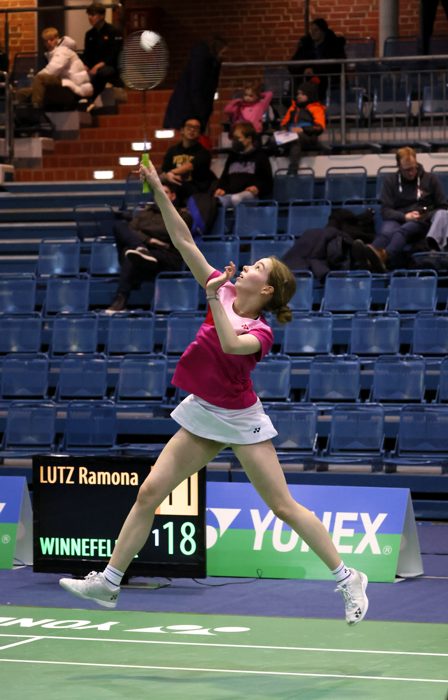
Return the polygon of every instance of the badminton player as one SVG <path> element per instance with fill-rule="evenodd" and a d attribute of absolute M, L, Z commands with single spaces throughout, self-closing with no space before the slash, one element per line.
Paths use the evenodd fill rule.
<path fill-rule="evenodd" d="M 170 415 L 181 427 L 163 449 L 149 475 L 140 487 L 136 501 L 124 523 L 108 566 L 101 573 L 91 572 L 84 580 L 64 578 L 59 581 L 63 588 L 79 597 L 92 600 L 108 609 L 116 606 L 122 578 L 131 562 L 149 537 L 156 508 L 182 481 L 205 466 L 227 445 L 231 447 L 253 485 L 275 515 L 290 526 L 311 548 L 331 571 L 344 600 L 346 622 L 351 625 L 361 622 L 367 611 L 367 575 L 344 566 L 324 525 L 314 514 L 292 498 L 271 440 L 277 433 L 252 388 L 250 373 L 257 361 L 269 352 L 273 342 L 273 334 L 262 313 L 269 310 L 282 324 L 291 321 L 291 313 L 288 303 L 295 291 L 295 279 L 289 268 L 274 257 L 264 258 L 244 267 L 233 283 L 236 272 L 234 263 L 230 262 L 222 272 L 211 267 L 194 241 L 188 228 L 166 195 L 154 167 L 140 167 L 141 178 L 150 184 L 172 241 L 199 284 L 205 288 L 208 305 L 207 316 L 196 337 L 181 356 L 173 377 L 173 384 L 190 393 Z"/>

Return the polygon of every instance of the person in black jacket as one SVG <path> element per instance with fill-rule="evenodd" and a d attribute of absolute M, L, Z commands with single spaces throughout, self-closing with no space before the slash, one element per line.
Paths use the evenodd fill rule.
<path fill-rule="evenodd" d="M 227 48 L 227 41 L 219 35 L 215 35 L 208 41 L 201 41 L 193 46 L 188 62 L 173 91 L 168 103 L 163 123 L 164 128 L 171 129 L 179 129 L 191 115 L 197 116 L 200 121 L 202 130 L 204 131 L 213 110 L 214 98 L 218 83 L 222 60 Z"/>
<path fill-rule="evenodd" d="M 415 150 L 410 147 L 403 147 L 397 151 L 398 172 L 385 175 L 383 183 L 381 197 L 383 223 L 380 234 L 376 236 L 372 244 L 368 246 L 356 240 L 354 253 L 359 259 L 364 257 L 373 271 L 384 272 L 388 267 L 393 268 L 404 263 L 400 262 L 403 250 L 409 245 L 425 239 L 428 247 L 436 250 L 443 249 L 448 241 L 448 214 L 446 197 L 441 183 L 435 174 L 425 172 L 423 167 L 418 163 Z"/>
<path fill-rule="evenodd" d="M 245 200 L 251 200 L 256 198 L 265 199 L 269 197 L 271 193 L 273 182 L 271 165 L 268 156 L 256 144 L 257 134 L 253 125 L 249 122 L 239 122 L 234 125 L 231 133 L 232 139 L 232 149 L 226 160 L 222 174 L 218 181 L 215 196 L 219 198 L 223 207 L 234 206 Z"/>
<path fill-rule="evenodd" d="M 183 204 L 190 196 L 199 192 L 207 192 L 216 178 L 210 168 L 211 160 L 211 153 L 199 141 L 201 130 L 201 121 L 191 115 L 182 122 L 181 129 L 181 139 L 178 143 L 167 150 L 162 163 L 160 176 L 163 183 L 167 183 L 175 189 L 178 200 Z"/>
<path fill-rule="evenodd" d="M 111 24 L 105 21 L 106 8 L 100 3 L 94 2 L 85 10 L 92 28 L 85 34 L 84 49 L 82 59 L 88 70 L 94 89 L 92 101 L 103 91 L 108 82 L 118 86 L 122 85 L 119 73 L 119 55 L 122 48 L 123 39 L 120 32 Z"/>
<path fill-rule="evenodd" d="M 182 258 L 172 243 L 165 226 L 161 212 L 156 204 L 152 203 L 135 214 L 130 221 L 117 221 L 114 225 L 114 233 L 121 267 L 117 291 L 114 300 L 105 313 L 109 315 L 126 310 L 127 301 L 132 289 L 139 288 L 143 281 L 153 280 L 160 271 L 179 271 L 182 267 Z M 192 218 L 188 210 L 180 208 L 178 211 L 189 228 L 191 228 Z M 163 188 L 171 202 L 176 203 L 176 195 L 174 189 L 166 183 Z"/>

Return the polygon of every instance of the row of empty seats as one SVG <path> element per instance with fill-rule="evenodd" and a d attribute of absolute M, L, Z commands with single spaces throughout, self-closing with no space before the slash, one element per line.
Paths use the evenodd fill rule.
<path fill-rule="evenodd" d="M 319 434 L 319 409 L 314 403 L 286 409 L 273 405 L 267 408 L 279 435 L 273 439 L 283 464 L 302 462 L 305 468 L 325 469 L 332 464 L 366 464 L 374 471 L 393 471 L 399 466 L 427 468 L 436 467 L 443 473 L 448 472 L 448 452 L 446 438 L 448 426 L 448 406 L 406 406 L 401 409 L 395 437 L 388 448 L 386 418 L 383 406 L 376 404 L 331 407 L 331 424 L 324 442 Z M 63 410 L 53 401 L 31 403 L 14 401 L 8 408 L 0 451 L 1 458 L 31 456 L 35 454 L 51 452 L 74 454 L 110 454 L 143 451 L 149 456 L 160 451 L 160 445 L 145 443 L 139 445 L 125 442 L 126 436 L 121 431 L 120 407 L 111 401 L 72 401 Z"/>
<path fill-rule="evenodd" d="M 446 307 L 446 288 L 440 284 L 437 273 L 432 270 L 398 270 L 388 275 L 373 276 L 369 271 L 332 271 L 326 277 L 318 307 L 323 311 L 342 313 L 383 309 L 390 311 L 413 312 Z M 71 313 L 89 311 L 96 281 L 86 274 L 37 278 L 34 274 L 19 274 L 3 274 L 0 279 L 0 314 L 17 314 L 30 313 L 42 308 L 44 315 L 52 315 L 60 312 Z M 199 286 L 189 272 L 164 272 L 155 278 L 152 300 L 148 300 L 147 307 L 157 313 L 167 313 L 173 311 L 194 311 L 205 306 L 204 290 Z M 306 270 L 295 272 L 297 290 L 290 304 L 293 310 L 312 310 L 315 306 L 314 297 L 316 289 L 312 273 Z M 268 240 L 268 247 L 262 247 L 261 242 L 256 259 L 274 253 L 275 248 Z M 218 262 L 205 242 L 203 249 L 212 265 Z M 229 253 L 236 242 L 221 242 L 225 253 Z M 217 258 L 220 252 L 219 245 L 213 249 Z M 221 260 L 237 260 L 238 256 L 230 256 Z"/>
<path fill-rule="evenodd" d="M 204 319 L 204 312 L 181 311 L 169 313 L 163 318 L 149 312 L 130 312 L 108 316 L 94 312 L 57 314 L 53 317 L 44 318 L 37 313 L 25 314 L 0 314 L 0 354 L 48 351 L 52 357 L 75 352 L 89 353 L 103 351 L 109 355 L 137 354 L 160 350 L 167 354 L 180 354 L 192 340 Z M 283 352 L 290 355 L 307 355 L 346 351 L 362 356 L 371 356 L 383 354 L 396 354 L 404 350 L 427 356 L 440 356 L 448 354 L 448 311 L 421 311 L 415 314 L 400 314 L 396 311 L 374 312 L 358 312 L 340 315 L 327 311 L 295 311 L 291 322 L 283 326 L 274 322 L 274 344 Z"/>

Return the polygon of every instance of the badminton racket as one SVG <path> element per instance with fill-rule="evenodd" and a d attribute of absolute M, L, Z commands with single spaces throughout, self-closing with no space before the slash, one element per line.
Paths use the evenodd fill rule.
<path fill-rule="evenodd" d="M 142 93 L 142 108 L 144 143 L 144 150 L 141 161 L 145 165 L 149 163 L 148 142 L 147 138 L 148 130 L 147 93 L 162 83 L 166 76 L 169 65 L 169 53 L 166 43 L 160 35 L 150 30 L 140 30 L 129 34 L 124 43 L 120 63 L 120 73 L 123 81 L 127 87 Z M 148 183 L 143 181 L 143 192 L 150 192 Z"/>

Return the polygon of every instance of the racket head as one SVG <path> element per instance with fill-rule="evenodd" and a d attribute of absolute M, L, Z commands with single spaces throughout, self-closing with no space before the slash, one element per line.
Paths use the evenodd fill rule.
<path fill-rule="evenodd" d="M 165 79 L 169 66 L 169 53 L 168 48 L 163 38 L 158 35 L 159 39 L 155 45 L 149 50 L 145 50 L 140 43 L 141 36 L 145 30 L 138 30 L 128 35 L 125 40 L 120 60 L 120 73 L 123 81 L 127 87 L 135 90 L 144 91 L 152 89 L 159 85 Z"/>

